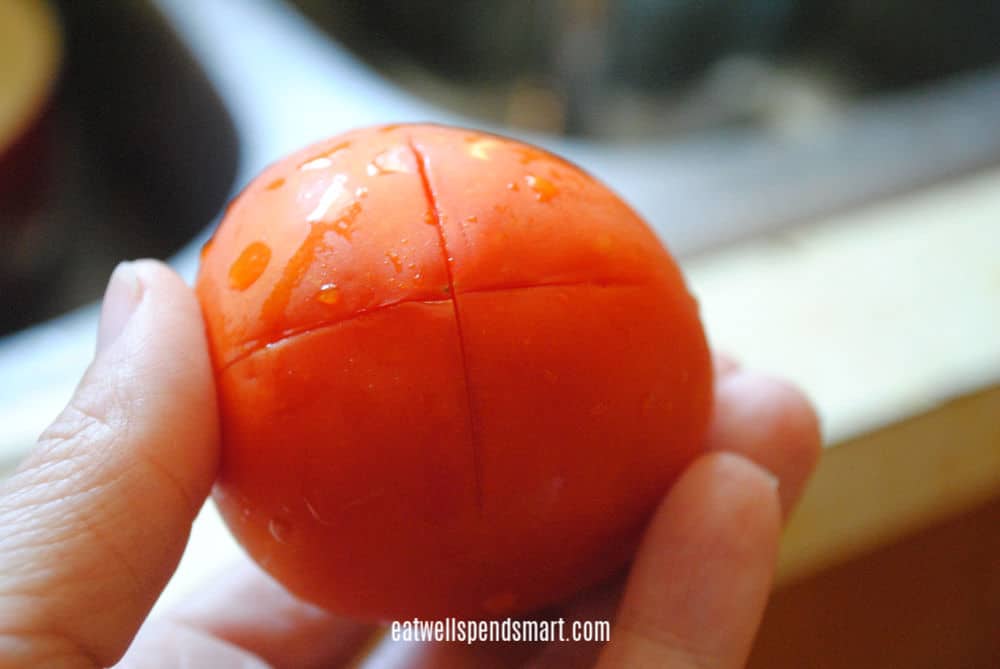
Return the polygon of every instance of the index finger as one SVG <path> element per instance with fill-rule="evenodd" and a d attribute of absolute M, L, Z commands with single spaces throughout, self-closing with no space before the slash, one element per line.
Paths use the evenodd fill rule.
<path fill-rule="evenodd" d="M 781 524 L 776 478 L 741 455 L 714 452 L 701 458 L 686 471 L 659 508 L 645 536 L 629 578 L 614 630 L 597 666 L 601 669 L 624 667 L 669 667 L 679 669 L 737 669 L 744 666 L 772 584 Z"/>
<path fill-rule="evenodd" d="M 822 442 L 817 414 L 805 396 L 789 383 L 763 374 L 744 370 L 731 358 L 716 354 L 716 371 L 714 412 L 707 442 L 707 450 L 739 453 L 778 477 L 783 516 L 787 518 L 800 497 L 820 456 Z"/>

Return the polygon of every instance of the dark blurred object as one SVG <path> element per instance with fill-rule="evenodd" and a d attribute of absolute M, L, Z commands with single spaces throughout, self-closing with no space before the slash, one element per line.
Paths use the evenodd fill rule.
<path fill-rule="evenodd" d="M 55 13 L 47 3 L 40 0 L 6 0 L 0 4 L 0 306 L 4 315 L 16 309 L 19 296 L 44 289 L 44 280 L 59 261 L 64 243 L 48 239 L 47 227 L 39 214 L 53 187 L 52 172 L 52 112 L 51 98 L 58 77 L 62 55 L 62 35 Z"/>
<path fill-rule="evenodd" d="M 728 0 L 631 0 L 627 2 L 609 2 L 609 78 L 614 82 L 630 84 L 648 90 L 666 90 L 696 78 L 727 53 L 760 54 L 772 53 L 782 45 L 794 6 L 794 0 L 742 0 L 735 2 Z"/>
<path fill-rule="evenodd" d="M 527 76 L 545 78 L 558 73 L 568 55 L 578 58 L 602 57 L 604 74 L 641 87 L 659 88 L 693 77 L 725 51 L 766 49 L 774 46 L 793 6 L 793 0 L 631 0 L 625 3 L 606 0 L 558 0 L 546 2 L 465 1 L 433 0 L 417 3 L 404 3 L 393 0 L 294 0 L 304 12 L 365 57 L 381 65 L 401 58 L 444 76 L 476 84 L 509 81 Z M 568 53 L 582 30 L 591 33 L 586 39 L 597 52 Z"/>
<path fill-rule="evenodd" d="M 453 3 L 446 0 L 404 4 L 392 0 L 293 0 L 308 16 L 364 59 L 415 91 L 494 122 L 563 134 L 608 135 L 608 115 L 621 116 L 618 107 L 649 106 L 645 97 L 654 97 L 658 113 L 662 97 L 691 82 L 728 52 L 766 52 L 778 46 L 793 0 L 633 0 L 625 3 L 602 0 L 561 0 L 550 2 L 510 2 L 488 1 Z"/>
<path fill-rule="evenodd" d="M 1000 4 L 965 0 L 847 0 L 838 4 L 812 0 L 555 0 L 551 2 L 507 2 L 500 0 L 397 2 L 390 0 L 292 0 L 306 15 L 365 60 L 403 86 L 442 105 L 492 123 L 547 132 L 615 140 L 671 136 L 732 125 L 783 125 L 781 103 L 791 102 L 794 125 L 803 111 L 821 114 L 858 96 L 901 89 L 1000 62 Z"/>
<path fill-rule="evenodd" d="M 424 0 L 420 2 L 400 2 L 393 0 L 294 0 L 295 4 L 315 21 L 363 56 L 379 63 L 404 59 L 447 77 L 476 83 L 506 81 L 523 73 L 544 67 L 545 55 L 554 25 L 554 3 L 520 2 L 454 2 L 450 0 Z"/>
<path fill-rule="evenodd" d="M 981 507 L 878 550 L 776 591 L 769 603 L 747 669 L 880 669 L 895 668 L 918 669 L 994 669 L 1000 665 L 1000 531 L 1000 499 L 994 499 Z"/>
<path fill-rule="evenodd" d="M 848 0 L 833 3 L 822 0 L 799 0 L 802 7 L 800 28 L 809 37 L 805 45 L 832 51 L 841 59 L 852 59 L 880 87 L 894 88 L 914 85 L 1000 62 L 1000 3 L 980 0 Z"/>
<path fill-rule="evenodd" d="M 176 252 L 211 221 L 229 193 L 235 175 L 238 141 L 227 113 L 197 64 L 149 2 L 81 3 L 68 0 L 58 4 L 65 33 L 66 64 L 47 122 L 49 165 L 43 196 L 20 218 L 19 225 L 0 230 L 1 249 L 18 249 L 18 254 L 0 253 L 0 284 L 3 288 L 0 335 L 59 314 L 99 297 L 114 265 L 123 259 L 147 256 L 164 258 Z M 31 165 L 18 170 L 18 178 L 29 179 Z"/>

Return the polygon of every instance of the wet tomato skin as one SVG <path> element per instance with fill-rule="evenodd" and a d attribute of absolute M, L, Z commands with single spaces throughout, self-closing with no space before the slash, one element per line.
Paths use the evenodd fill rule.
<path fill-rule="evenodd" d="M 371 620 L 456 616 L 482 618 L 519 614 L 557 601 L 616 572 L 627 561 L 650 514 L 675 477 L 703 446 L 713 392 L 710 359 L 698 313 L 677 266 L 645 223 L 613 193 L 582 170 L 550 154 L 505 138 L 441 126 L 403 125 L 358 130 L 315 144 L 270 166 L 235 199 L 204 253 L 196 287 L 204 312 L 219 396 L 224 458 L 214 499 L 235 536 L 257 562 L 293 592 L 334 612 Z"/>

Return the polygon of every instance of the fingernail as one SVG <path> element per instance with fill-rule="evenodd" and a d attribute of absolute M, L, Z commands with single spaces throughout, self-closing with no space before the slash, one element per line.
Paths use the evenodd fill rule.
<path fill-rule="evenodd" d="M 778 491 L 780 487 L 780 480 L 778 476 L 768 468 L 756 462 L 745 456 L 741 455 L 740 457 L 744 457 L 758 472 L 770 487 Z"/>
<path fill-rule="evenodd" d="M 122 262 L 115 269 L 111 276 L 103 298 L 97 341 L 97 351 L 100 352 L 106 349 L 119 337 L 141 300 L 143 288 L 132 262 Z"/>
<path fill-rule="evenodd" d="M 776 490 L 780 490 L 780 478 L 775 474 L 765 467 L 761 466 L 760 468 L 764 474 L 766 479 L 771 486 Z"/>

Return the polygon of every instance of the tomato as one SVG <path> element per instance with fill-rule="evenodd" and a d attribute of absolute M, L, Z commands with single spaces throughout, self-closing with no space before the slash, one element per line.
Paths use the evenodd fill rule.
<path fill-rule="evenodd" d="M 579 168 L 544 151 L 501 137 L 439 126 L 403 125 L 357 130 L 314 145 L 267 168 L 231 205 L 203 257 L 196 288 L 205 314 L 222 418 L 223 462 L 214 499 L 235 536 L 257 562 L 295 594 L 337 613 L 373 620 L 450 616 L 495 617 L 536 609 L 609 577 L 627 562 L 654 507 L 680 471 L 702 448 L 711 405 L 712 366 L 696 306 L 675 263 L 645 223 L 611 191 Z"/>

